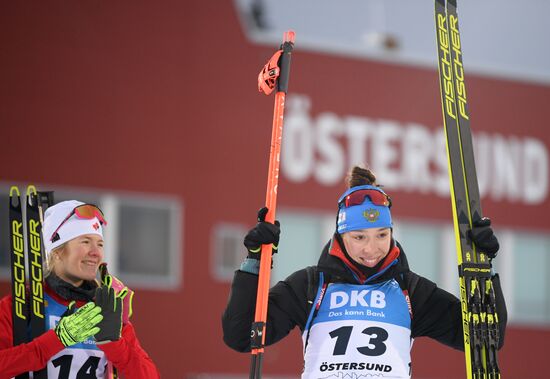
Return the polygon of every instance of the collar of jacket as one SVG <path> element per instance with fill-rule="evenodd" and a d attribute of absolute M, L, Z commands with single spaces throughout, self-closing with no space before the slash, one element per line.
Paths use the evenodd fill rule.
<path fill-rule="evenodd" d="M 93 300 L 97 286 L 96 281 L 84 281 L 80 287 L 76 287 L 60 278 L 52 272 L 46 277 L 45 281 L 47 285 L 52 291 L 56 300 L 62 299 L 69 301 L 75 300 L 76 301 L 87 302 Z"/>
<path fill-rule="evenodd" d="M 328 254 L 341 260 L 352 273 L 359 283 L 364 284 L 368 281 L 371 281 L 381 276 L 392 266 L 396 265 L 401 252 L 397 244 L 393 244 L 389 252 L 384 259 L 382 264 L 377 273 L 368 277 L 345 255 L 338 239 L 334 235 L 329 247 Z"/>

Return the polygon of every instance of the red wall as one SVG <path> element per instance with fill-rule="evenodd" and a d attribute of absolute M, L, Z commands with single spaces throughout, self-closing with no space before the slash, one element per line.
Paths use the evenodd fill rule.
<path fill-rule="evenodd" d="M 256 74 L 276 48 L 251 45 L 240 29 L 232 2 L 178 1 L 151 2 L 137 1 L 99 2 L 28 1 L 0 3 L 0 158 L 0 180 L 7 182 L 28 182 L 176 195 L 184 202 L 183 284 L 177 291 L 165 292 L 137 289 L 134 318 L 140 339 L 166 378 L 180 378 L 192 373 L 248 373 L 249 357 L 231 351 L 222 344 L 220 322 L 229 287 L 210 276 L 211 227 L 217 221 L 252 223 L 255 211 L 263 203 L 273 102 L 256 91 Z M 419 123 L 437 129 L 442 123 L 436 70 L 384 64 L 301 51 L 297 34 L 297 48 L 293 57 L 290 92 L 309 95 L 313 103 L 312 115 L 327 110 L 341 114 Z M 550 147 L 550 138 L 544 127 L 550 87 L 467 75 L 470 108 L 480 130 L 537 137 Z M 542 378 L 543 350 L 550 331 L 510 329 L 500 358 L 506 378 Z M 413 352 L 416 376 L 426 378 L 461 378 L 464 370 L 463 355 L 432 342 L 419 339 Z M 330 210 L 343 186 L 322 186 L 310 180 L 299 185 L 281 177 L 279 199 L 280 206 Z M 497 224 L 548 229 L 549 199 L 535 207 L 486 200 L 483 208 Z M 294 375 L 301 370 L 301 341 L 297 334 L 266 350 L 265 373 Z M 396 212 L 398 216 L 416 216 L 417 206 L 429 210 L 426 217 L 451 220 L 449 200 L 397 192 L 402 206 Z M 522 210 L 524 217 L 510 220 L 510 214 Z M 0 294 L 8 293 L 7 283 L 0 283 Z"/>

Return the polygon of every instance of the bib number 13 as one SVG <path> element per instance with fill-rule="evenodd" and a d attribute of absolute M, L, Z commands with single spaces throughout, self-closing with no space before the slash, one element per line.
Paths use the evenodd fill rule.
<path fill-rule="evenodd" d="M 357 347 L 357 349 L 361 354 L 369 356 L 378 356 L 384 354 L 387 348 L 384 342 L 388 339 L 388 333 L 385 329 L 378 327 L 369 327 L 364 329 L 361 333 L 366 335 L 366 346 Z M 353 329 L 353 326 L 344 326 L 330 332 L 329 334 L 331 338 L 336 339 L 333 355 L 345 355 Z"/>

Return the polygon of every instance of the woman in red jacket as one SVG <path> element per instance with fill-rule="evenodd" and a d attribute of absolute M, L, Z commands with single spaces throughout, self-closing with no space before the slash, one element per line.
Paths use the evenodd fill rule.
<path fill-rule="evenodd" d="M 159 374 L 153 362 L 140 345 L 130 320 L 133 292 L 115 278 L 109 275 L 103 262 L 104 251 L 103 228 L 106 224 L 103 214 L 96 206 L 73 200 L 59 203 L 46 210 L 43 228 L 43 237 L 47 258 L 44 288 L 44 298 L 47 332 L 28 343 L 13 346 L 12 329 L 12 299 L 9 295 L 0 300 L 0 379 L 10 378 L 23 373 L 47 369 L 48 378 L 112 378 L 117 371 L 127 378 L 158 378 Z M 101 286 L 97 280 L 98 270 L 102 272 Z"/>

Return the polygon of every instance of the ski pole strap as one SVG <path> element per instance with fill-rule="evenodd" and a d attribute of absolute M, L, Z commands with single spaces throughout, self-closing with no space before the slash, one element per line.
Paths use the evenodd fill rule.
<path fill-rule="evenodd" d="M 468 277 L 485 278 L 491 278 L 491 265 L 487 264 L 471 263 L 465 262 L 458 266 L 458 271 L 460 276 Z"/>
<path fill-rule="evenodd" d="M 260 349 L 264 347 L 264 344 L 262 343 L 263 337 L 262 339 L 263 335 L 264 332 L 266 323 L 264 322 L 255 322 L 252 324 L 251 333 L 251 348 L 254 349 Z"/>
<path fill-rule="evenodd" d="M 295 34 L 292 30 L 284 33 L 284 40 L 279 49 L 266 64 L 258 76 L 258 90 L 268 95 L 276 88 L 278 92 L 282 92 L 286 94 L 288 86 L 290 67 L 290 60 L 295 38 Z"/>

